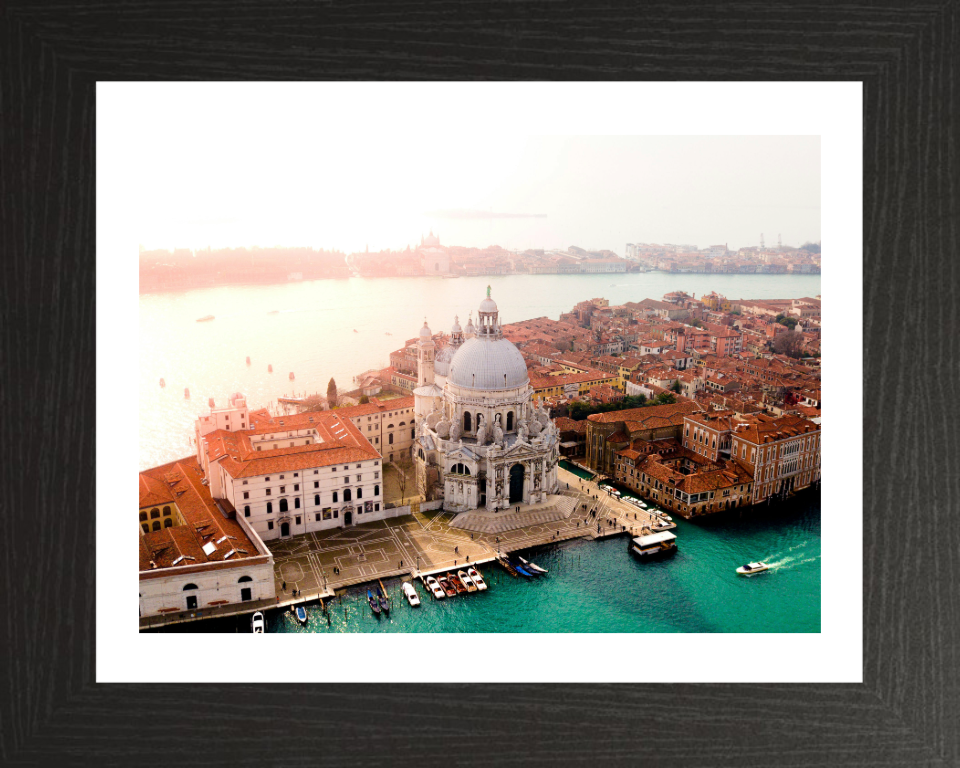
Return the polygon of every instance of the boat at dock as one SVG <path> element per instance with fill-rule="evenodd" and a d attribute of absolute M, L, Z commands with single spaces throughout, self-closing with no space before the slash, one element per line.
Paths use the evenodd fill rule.
<path fill-rule="evenodd" d="M 749 575 L 762 572 L 769 570 L 769 566 L 761 561 L 749 563 L 736 569 L 736 572 L 741 575 Z"/>
<path fill-rule="evenodd" d="M 517 556 L 517 559 L 524 568 L 529 571 L 537 575 L 544 575 L 548 573 L 548 571 L 534 564 L 519 556 Z"/>
<path fill-rule="evenodd" d="M 388 598 L 380 587 L 377 587 L 377 595 L 381 609 L 386 613 L 389 613 L 390 609 L 389 599 Z"/>
<path fill-rule="evenodd" d="M 307 616 L 307 612 L 303 606 L 296 606 L 295 611 L 295 615 L 297 620 L 300 624 L 305 626 L 308 620 Z"/>
<path fill-rule="evenodd" d="M 457 590 L 453 584 L 450 581 L 447 576 L 441 576 L 438 580 L 439 585 L 440 585 L 447 597 L 453 597 L 457 595 Z"/>
<path fill-rule="evenodd" d="M 444 590 L 434 576 L 427 576 L 423 581 L 432 594 L 435 599 L 442 599 L 446 597 L 445 591 Z"/>
<path fill-rule="evenodd" d="M 262 612 L 258 611 L 253 614 L 251 622 L 252 628 L 252 632 L 261 634 L 265 632 L 265 620 Z"/>
<path fill-rule="evenodd" d="M 476 568 L 469 568 L 467 572 L 479 591 L 483 591 L 487 589 L 487 586 L 479 572 Z"/>
<path fill-rule="evenodd" d="M 467 592 L 474 592 L 479 591 L 477 587 L 473 582 L 469 575 L 465 571 L 461 570 L 457 572 L 458 579 L 464 584 Z"/>
<path fill-rule="evenodd" d="M 465 594 L 467 591 L 465 584 L 461 582 L 457 575 L 451 572 L 449 572 L 446 577 L 449 583 L 455 588 L 456 594 Z"/>
<path fill-rule="evenodd" d="M 663 531 L 637 537 L 633 539 L 630 548 L 631 552 L 644 557 L 664 554 L 676 551 L 676 535 L 668 531 Z"/>
<path fill-rule="evenodd" d="M 375 615 L 379 616 L 381 613 L 381 608 L 378 600 L 369 589 L 367 591 L 368 603 L 371 609 Z"/>
<path fill-rule="evenodd" d="M 497 561 L 510 575 L 516 577 L 518 574 L 517 570 L 503 557 L 499 557 Z"/>
<path fill-rule="evenodd" d="M 420 605 L 420 599 L 414 587 L 411 582 L 403 582 L 402 589 L 411 607 L 416 607 Z"/>
<path fill-rule="evenodd" d="M 206 322 L 211 321 L 215 319 L 215 316 L 211 315 L 210 315 L 197 319 L 197 322 Z"/>

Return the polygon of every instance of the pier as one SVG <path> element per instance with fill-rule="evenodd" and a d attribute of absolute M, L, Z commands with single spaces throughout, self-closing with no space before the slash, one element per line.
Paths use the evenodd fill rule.
<path fill-rule="evenodd" d="M 369 584 L 371 589 L 386 579 L 417 579 L 473 566 L 488 566 L 501 556 L 539 546 L 575 539 L 599 540 L 615 536 L 638 536 L 643 526 L 653 525 L 654 516 L 600 490 L 596 480 L 586 480 L 561 467 L 558 471 L 559 490 L 543 504 L 520 506 L 520 511 L 454 513 L 420 512 L 396 518 L 267 542 L 275 561 L 276 599 L 224 606 L 222 611 L 212 608 L 141 619 L 141 630 L 170 624 L 277 609 L 334 598 L 348 588 Z M 466 523 L 476 530 L 457 526 Z"/>

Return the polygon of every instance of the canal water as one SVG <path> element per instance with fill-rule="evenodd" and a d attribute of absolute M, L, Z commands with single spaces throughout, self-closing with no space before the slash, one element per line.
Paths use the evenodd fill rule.
<path fill-rule="evenodd" d="M 265 285 L 223 287 L 141 295 L 139 302 L 139 457 L 141 470 L 192 454 L 193 423 L 212 397 L 222 406 L 231 392 L 244 392 L 251 408 L 275 405 L 278 396 L 326 391 L 331 376 L 343 390 L 353 389 L 352 377 L 366 370 L 388 366 L 390 352 L 416 336 L 426 317 L 433 331 L 449 331 L 456 314 L 464 326 L 469 312 L 476 311 L 489 283 L 505 324 L 543 316 L 556 320 L 580 301 L 601 296 L 614 304 L 660 297 L 677 289 L 699 296 L 713 289 L 731 298 L 796 298 L 820 294 L 820 275 L 717 275 L 655 273 L 600 275 L 522 275 L 444 278 L 428 277 L 326 280 Z M 198 323 L 197 318 L 213 315 L 214 321 Z M 125 370 L 117 369 L 117 381 L 124 381 Z"/>
<path fill-rule="evenodd" d="M 268 633 L 439 632 L 477 633 L 680 632 L 812 633 L 820 632 L 820 493 L 806 492 L 777 507 L 737 510 L 690 522 L 677 518 L 678 552 L 659 560 L 642 561 L 628 552 L 629 538 L 624 536 L 598 541 L 576 541 L 539 548 L 524 555 L 550 573 L 536 578 L 511 577 L 493 562 L 480 567 L 489 590 L 436 601 L 415 581 L 422 604 L 412 609 L 401 595 L 399 578 L 385 581 L 393 605 L 389 616 L 374 617 L 366 602 L 366 586 L 351 589 L 328 605 L 329 623 L 318 604 L 308 604 L 308 626 L 300 627 L 288 611 L 267 611 Z M 178 626 L 163 631 L 249 632 L 249 616 Z M 771 571 L 746 577 L 735 574 L 735 568 L 758 558 L 771 565 Z"/>

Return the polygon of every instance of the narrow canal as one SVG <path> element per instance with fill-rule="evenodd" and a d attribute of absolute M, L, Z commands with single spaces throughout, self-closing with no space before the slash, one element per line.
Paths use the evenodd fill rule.
<path fill-rule="evenodd" d="M 308 625 L 302 628 L 288 611 L 267 611 L 268 632 L 730 632 L 820 632 L 820 498 L 818 493 L 806 493 L 772 509 L 740 510 L 690 522 L 677 518 L 678 551 L 666 559 L 644 562 L 629 554 L 627 536 L 595 542 L 579 540 L 540 548 L 525 556 L 550 572 L 539 578 L 513 578 L 492 562 L 480 568 L 490 588 L 486 591 L 437 601 L 416 581 L 422 605 L 412 609 L 401 595 L 399 579 L 386 580 L 392 607 L 389 616 L 374 617 L 366 602 L 366 586 L 349 590 L 329 604 L 326 616 L 315 603 L 308 606 Z M 249 616 L 167 629 L 163 631 L 249 632 Z M 737 576 L 735 568 L 757 558 L 771 565 L 771 571 L 749 577 Z"/>

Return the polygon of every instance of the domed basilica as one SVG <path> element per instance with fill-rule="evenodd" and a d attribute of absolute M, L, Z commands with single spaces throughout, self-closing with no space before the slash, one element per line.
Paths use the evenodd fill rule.
<path fill-rule="evenodd" d="M 491 512 L 517 505 L 543 502 L 557 490 L 558 435 L 547 410 L 533 400 L 525 361 L 516 346 L 502 336 L 497 305 L 490 297 L 490 287 L 480 305 L 476 327 L 471 319 L 463 330 L 455 317 L 450 343 L 437 353 L 430 328 L 424 322 L 418 341 L 418 387 L 414 390 L 417 437 L 412 449 L 416 463 L 419 492 L 428 500 L 442 499 L 445 511 L 464 512 L 482 508 Z"/>

